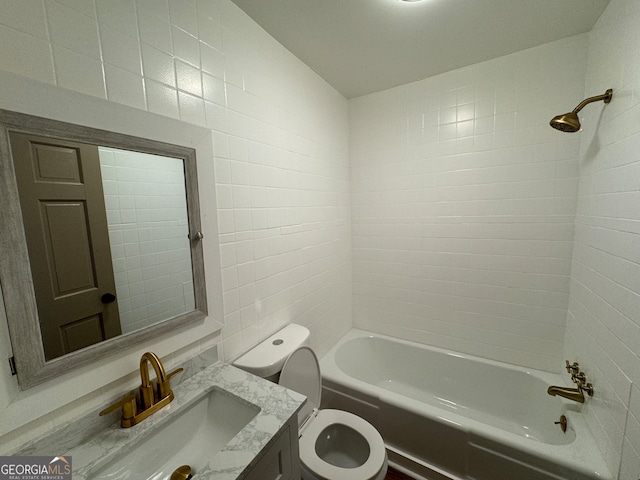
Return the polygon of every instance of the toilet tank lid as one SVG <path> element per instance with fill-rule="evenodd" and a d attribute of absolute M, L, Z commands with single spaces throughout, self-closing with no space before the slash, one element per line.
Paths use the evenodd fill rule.
<path fill-rule="evenodd" d="M 309 330 L 303 326 L 295 324 L 290 324 L 257 345 L 233 362 L 233 365 L 246 371 L 262 377 L 268 377 L 279 372 L 290 354 L 301 346 L 305 345 L 310 334 Z"/>

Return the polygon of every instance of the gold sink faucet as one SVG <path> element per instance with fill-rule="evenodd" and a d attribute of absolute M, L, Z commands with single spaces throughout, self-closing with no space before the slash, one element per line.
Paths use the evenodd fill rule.
<path fill-rule="evenodd" d="M 157 355 L 152 352 L 147 352 L 142 355 L 140 362 L 140 372 L 141 378 L 140 395 L 141 403 L 144 409 L 152 407 L 156 402 L 156 397 L 153 385 L 149 377 L 149 364 L 151 364 L 156 374 L 158 390 L 157 398 L 162 399 L 169 395 L 174 395 L 169 387 L 168 393 L 165 391 L 167 382 L 167 376 L 163 365 Z M 161 394 L 160 385 L 166 385 Z"/>
<path fill-rule="evenodd" d="M 98 414 L 101 416 L 105 415 L 121 407 L 122 411 L 121 426 L 124 428 L 132 427 L 170 403 L 175 397 L 170 385 L 170 379 L 177 374 L 183 371 L 183 368 L 179 368 L 167 374 L 161 361 L 157 355 L 151 352 L 146 352 L 141 356 L 140 365 L 141 385 L 139 388 L 139 399 L 134 392 L 129 394 L 121 400 L 103 410 Z M 156 389 L 149 377 L 149 363 L 152 366 L 156 374 Z"/>

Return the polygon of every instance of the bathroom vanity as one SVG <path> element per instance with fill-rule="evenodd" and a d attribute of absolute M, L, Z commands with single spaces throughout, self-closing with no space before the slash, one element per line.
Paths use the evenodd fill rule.
<path fill-rule="evenodd" d="M 173 471 L 184 464 L 191 467 L 194 480 L 246 480 L 296 479 L 300 478 L 297 426 L 297 413 L 305 402 L 305 397 L 224 363 L 216 362 L 185 379 L 173 388 L 176 400 L 132 428 L 121 428 L 118 413 L 113 413 L 108 425 L 84 439 L 81 431 L 77 432 L 78 444 L 69 443 L 74 430 L 82 430 L 82 420 L 44 439 L 20 453 L 26 455 L 46 455 L 71 456 L 74 480 L 125 479 L 170 478 Z"/>

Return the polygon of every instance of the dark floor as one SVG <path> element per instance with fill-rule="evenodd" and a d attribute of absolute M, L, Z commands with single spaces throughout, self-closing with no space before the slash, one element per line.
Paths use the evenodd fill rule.
<path fill-rule="evenodd" d="M 408 476 L 396 470 L 391 467 L 389 467 L 386 475 L 385 480 L 413 480 Z"/>

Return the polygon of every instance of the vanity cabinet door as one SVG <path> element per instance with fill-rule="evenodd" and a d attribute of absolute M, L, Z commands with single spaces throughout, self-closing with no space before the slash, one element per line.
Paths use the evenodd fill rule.
<path fill-rule="evenodd" d="M 299 468 L 294 468 L 293 461 L 299 462 L 298 453 L 297 448 L 292 449 L 291 441 L 297 441 L 297 438 L 290 438 L 290 427 L 285 427 L 275 442 L 263 455 L 245 478 L 245 480 L 294 480 L 293 471 L 299 472 Z M 295 459 L 292 454 L 294 450 L 296 454 Z M 295 480 L 301 477 L 298 476 Z"/>

